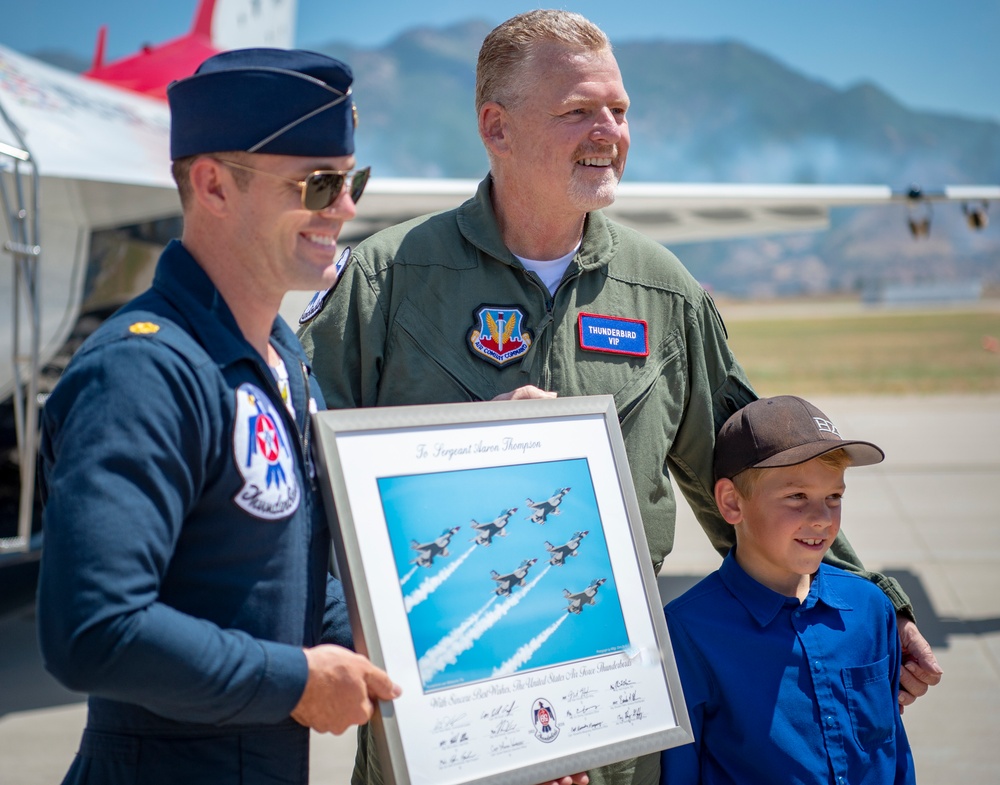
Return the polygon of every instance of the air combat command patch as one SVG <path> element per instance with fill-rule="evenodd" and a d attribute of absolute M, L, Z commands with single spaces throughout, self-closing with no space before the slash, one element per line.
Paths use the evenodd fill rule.
<path fill-rule="evenodd" d="M 518 307 L 509 306 L 482 305 L 476 310 L 473 317 L 474 324 L 468 335 L 469 347 L 475 355 L 497 366 L 501 367 L 522 356 L 528 351 L 532 340 L 530 333 L 523 325 L 524 314 Z"/>

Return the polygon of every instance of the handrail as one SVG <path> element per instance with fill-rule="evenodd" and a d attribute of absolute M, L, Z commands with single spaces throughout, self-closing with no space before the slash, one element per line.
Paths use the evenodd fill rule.
<path fill-rule="evenodd" d="M 39 178 L 35 161 L 17 128 L 0 103 L 0 118 L 12 132 L 18 147 L 0 143 L 0 200 L 7 225 L 9 238 L 2 249 L 13 256 L 14 261 L 12 361 L 14 373 L 14 412 L 20 480 L 17 535 L 11 538 L 0 538 L 0 552 L 25 552 L 30 549 L 38 446 L 38 394 L 40 367 L 40 308 L 37 271 L 41 255 L 39 239 Z M 26 328 L 27 335 L 22 337 L 22 328 Z"/>

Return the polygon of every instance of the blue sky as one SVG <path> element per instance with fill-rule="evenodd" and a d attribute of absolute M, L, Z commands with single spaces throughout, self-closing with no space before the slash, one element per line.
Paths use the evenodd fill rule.
<path fill-rule="evenodd" d="M 666 0 L 619 0 L 613 3 L 591 0 L 546 4 L 578 11 L 599 24 L 616 41 L 643 39 L 702 40 L 736 39 L 761 49 L 805 74 L 842 88 L 864 79 L 875 81 L 908 106 L 1000 121 L 1000 89 L 996 88 L 1000 65 L 1000 3 L 995 0 Z M 67 49 L 90 57 L 99 25 L 109 24 L 108 54 L 111 58 L 127 54 L 145 42 L 157 42 L 181 35 L 189 28 L 197 0 L 73 0 L 33 0 L 5 3 L 0 43 L 29 53 L 42 47 Z M 332 40 L 350 40 L 365 47 L 382 45 L 406 28 L 423 24 L 437 26 L 477 17 L 495 23 L 538 4 L 514 0 L 434 0 L 425 3 L 402 0 L 338 3 L 327 0 L 299 0 L 297 45 L 306 47 Z"/>

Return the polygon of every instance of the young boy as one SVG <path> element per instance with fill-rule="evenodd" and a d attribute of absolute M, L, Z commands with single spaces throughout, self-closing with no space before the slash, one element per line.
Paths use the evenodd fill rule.
<path fill-rule="evenodd" d="M 858 785 L 914 782 L 913 763 L 897 703 L 901 653 L 893 607 L 881 590 L 867 580 L 820 562 L 839 531 L 845 467 L 879 463 L 885 455 L 874 443 L 844 440 L 829 419 L 809 402 L 789 395 L 755 401 L 734 414 L 721 429 L 715 451 L 715 499 L 723 517 L 735 527 L 737 544 L 717 570 L 665 608 L 695 741 L 662 753 L 662 785 L 734 783 L 828 783 Z"/>

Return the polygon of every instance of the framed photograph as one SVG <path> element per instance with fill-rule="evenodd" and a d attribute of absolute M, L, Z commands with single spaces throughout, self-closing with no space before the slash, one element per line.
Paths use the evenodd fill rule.
<path fill-rule="evenodd" d="M 404 688 L 400 698 L 380 704 L 373 723 L 387 780 L 399 785 L 528 785 L 691 741 L 690 729 L 612 397 L 591 397 L 322 411 L 313 418 L 339 573 L 345 585 L 356 646 Z"/>

